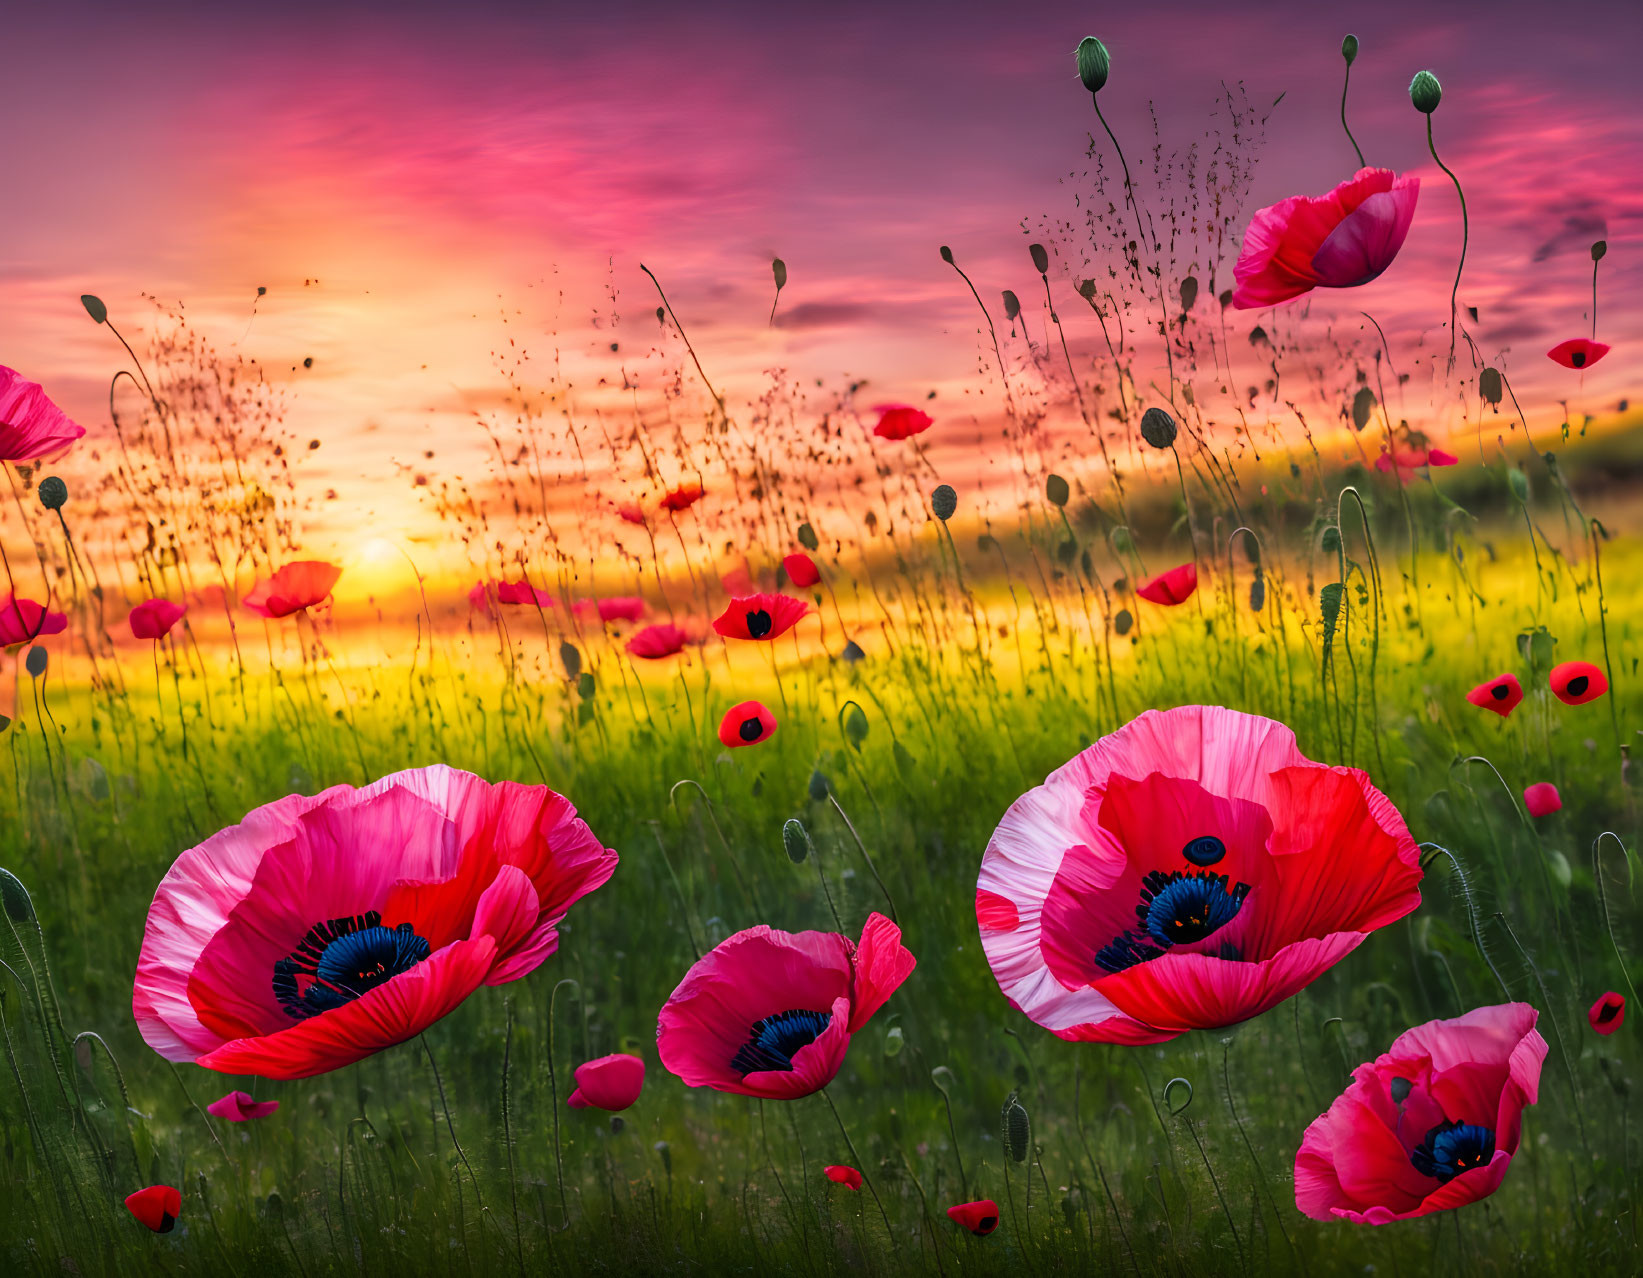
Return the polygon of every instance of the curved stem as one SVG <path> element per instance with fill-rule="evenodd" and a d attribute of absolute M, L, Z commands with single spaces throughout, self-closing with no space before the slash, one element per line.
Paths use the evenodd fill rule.
<path fill-rule="evenodd" d="M 887 1236 L 893 1235 L 889 1220 L 873 1182 L 873 1178 L 869 1177 L 860 1156 L 826 1087 L 822 1087 L 819 1091 L 833 1115 L 852 1159 L 852 1164 L 862 1175 L 879 1211 L 887 1232 Z"/>
<path fill-rule="evenodd" d="M 1443 162 L 1436 152 L 1433 134 L 1432 115 L 1427 113 L 1427 126 L 1429 148 L 1434 160 L 1454 184 L 1460 203 L 1463 226 L 1463 239 L 1451 300 L 1451 348 L 1448 367 L 1453 368 L 1456 337 L 1456 326 L 1458 311 L 1458 288 L 1461 278 L 1469 236 L 1469 224 L 1465 197 L 1457 176 Z"/>
<path fill-rule="evenodd" d="M 1343 128 L 1357 155 L 1360 168 L 1365 167 L 1366 163 L 1364 156 L 1353 135 L 1347 122 L 1346 115 L 1347 92 L 1349 87 L 1351 62 L 1347 62 L 1346 66 L 1345 77 L 1341 99 L 1340 116 Z"/>

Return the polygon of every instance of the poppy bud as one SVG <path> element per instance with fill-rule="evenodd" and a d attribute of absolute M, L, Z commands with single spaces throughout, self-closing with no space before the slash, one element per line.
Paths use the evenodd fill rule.
<path fill-rule="evenodd" d="M 1086 279 L 1079 282 L 1077 286 L 1078 293 L 1087 301 L 1093 302 L 1097 289 L 1095 281 L 1090 279 Z"/>
<path fill-rule="evenodd" d="M 1502 399 L 1503 387 L 1502 376 L 1499 370 L 1491 366 L 1484 369 L 1479 376 L 1479 391 L 1482 398 L 1492 405 L 1499 405 Z"/>
<path fill-rule="evenodd" d="M 1133 617 L 1128 609 L 1121 609 L 1114 618 L 1114 630 L 1121 637 L 1128 634 L 1133 625 Z"/>
<path fill-rule="evenodd" d="M 1199 291 L 1199 284 L 1196 277 L 1189 275 L 1180 282 L 1179 292 L 1181 307 L 1184 312 L 1192 309 Z"/>
<path fill-rule="evenodd" d="M 68 497 L 68 491 L 65 482 L 55 476 L 49 476 L 41 481 L 38 487 L 38 495 L 41 505 L 46 509 L 56 511 L 61 509 Z"/>
<path fill-rule="evenodd" d="M 1012 290 L 1005 289 L 1002 294 L 1005 313 L 1007 318 L 1012 322 L 1019 316 L 1021 309 L 1018 297 Z"/>
<path fill-rule="evenodd" d="M 1436 110 L 1441 101 L 1442 92 L 1441 85 L 1436 76 L 1430 70 L 1422 70 L 1415 75 L 1410 84 L 1409 91 L 1412 103 L 1419 112 L 1429 115 Z"/>
<path fill-rule="evenodd" d="M 1163 408 L 1154 407 L 1146 410 L 1143 416 L 1140 429 L 1145 441 L 1154 448 L 1161 450 L 1172 446 L 1177 436 L 1177 425 L 1172 416 Z"/>
<path fill-rule="evenodd" d="M 956 491 L 950 485 L 941 484 L 931 493 L 931 507 L 934 514 L 944 522 L 951 518 L 956 511 L 957 501 Z"/>
<path fill-rule="evenodd" d="M 1029 252 L 1035 269 L 1042 275 L 1047 273 L 1049 262 L 1047 252 L 1041 244 L 1035 243 L 1029 245 Z M 1594 247 L 1594 258 L 1597 254 Z"/>
<path fill-rule="evenodd" d="M 1352 65 L 1359 51 L 1359 40 L 1354 34 L 1349 34 L 1344 37 L 1341 46 L 1341 53 L 1348 67 Z"/>
<path fill-rule="evenodd" d="M 98 324 L 103 324 L 107 322 L 108 314 L 106 306 L 101 299 L 94 295 L 81 295 L 82 304 L 90 316 Z"/>
<path fill-rule="evenodd" d="M 819 549 L 819 539 L 812 526 L 807 522 L 800 525 L 796 534 L 800 543 L 806 550 L 815 551 Z"/>
<path fill-rule="evenodd" d="M 787 269 L 784 261 L 778 257 L 772 260 L 772 267 L 775 286 L 778 291 L 785 287 L 787 282 Z"/>
<path fill-rule="evenodd" d="M 1058 507 L 1065 507 L 1070 497 L 1070 491 L 1068 483 L 1063 477 L 1052 473 L 1046 480 L 1046 496 L 1049 501 Z"/>
<path fill-rule="evenodd" d="M 812 772 L 808 785 L 808 794 L 812 800 L 819 803 L 826 800 L 830 791 L 830 783 L 826 775 L 818 769 Z"/>
<path fill-rule="evenodd" d="M 795 818 L 786 821 L 782 829 L 782 836 L 784 848 L 790 860 L 795 864 L 802 864 L 808 857 L 811 845 L 808 833 L 802 822 Z"/>
<path fill-rule="evenodd" d="M 1529 496 L 1529 487 L 1527 477 L 1521 470 L 1514 467 L 1508 471 L 1507 475 L 1510 487 L 1514 497 L 1521 503 L 1526 503 Z"/>
<path fill-rule="evenodd" d="M 951 248 L 943 244 L 940 248 L 940 255 L 943 261 L 951 265 L 955 265 L 954 257 Z"/>
<path fill-rule="evenodd" d="M 48 662 L 47 650 L 43 647 L 37 645 L 30 648 L 25 660 L 25 666 L 31 677 L 38 679 L 46 673 Z"/>
<path fill-rule="evenodd" d="M 1079 76 L 1085 88 L 1093 94 L 1098 93 L 1107 81 L 1110 69 L 1110 56 L 1108 50 L 1099 39 L 1092 36 L 1083 38 L 1077 48 L 1076 59 Z"/>
<path fill-rule="evenodd" d="M 1366 427 L 1373 411 L 1376 401 L 1374 394 L 1368 387 L 1364 386 L 1359 388 L 1354 397 L 1352 408 L 1352 418 L 1355 429 L 1361 431 Z"/>
<path fill-rule="evenodd" d="M 1030 1124 L 1028 1115 L 1015 1093 L 1011 1093 L 1003 1108 L 1002 1121 L 1005 1147 L 1014 1161 L 1018 1163 L 1025 1162 L 1028 1155 L 1030 1142 Z"/>
<path fill-rule="evenodd" d="M 568 641 L 563 641 L 560 647 L 560 657 L 568 679 L 576 680 L 581 670 L 581 655 L 576 646 Z"/>
<path fill-rule="evenodd" d="M 1598 240 L 1593 243 L 1590 250 L 1592 259 L 1594 263 L 1600 261 L 1606 254 L 1607 245 L 1605 240 Z"/>

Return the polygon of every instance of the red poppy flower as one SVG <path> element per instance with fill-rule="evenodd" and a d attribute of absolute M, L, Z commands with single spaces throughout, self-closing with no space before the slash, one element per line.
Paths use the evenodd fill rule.
<path fill-rule="evenodd" d="M 1545 816 L 1559 811 L 1562 806 L 1561 799 L 1555 785 L 1549 782 L 1541 782 L 1530 785 L 1524 790 L 1523 795 L 1526 809 L 1531 817 Z"/>
<path fill-rule="evenodd" d="M 642 1090 L 645 1074 L 645 1065 L 643 1059 L 630 1054 L 612 1054 L 581 1064 L 575 1071 L 576 1088 L 567 1099 L 567 1105 L 574 1108 L 592 1107 L 612 1112 L 624 1111 L 636 1102 Z"/>
<path fill-rule="evenodd" d="M 796 552 L 783 558 L 783 566 L 789 580 L 796 588 L 806 588 L 816 584 L 820 579 L 820 573 L 815 563 L 809 555 L 801 552 Z"/>
<path fill-rule="evenodd" d="M 999 1224 L 999 1208 L 994 1200 L 979 1200 L 948 1207 L 947 1213 L 951 1219 L 973 1234 L 979 1236 L 984 1236 L 994 1231 Z"/>
<path fill-rule="evenodd" d="M 874 436 L 894 440 L 902 440 L 921 433 L 933 425 L 933 418 L 916 408 L 900 404 L 882 404 L 874 406 L 873 410 L 881 415 L 873 430 Z"/>
<path fill-rule="evenodd" d="M 1565 340 L 1548 351 L 1548 357 L 1564 367 L 1576 370 L 1582 370 L 1595 364 L 1611 349 L 1610 345 L 1582 338 Z"/>
<path fill-rule="evenodd" d="M 181 1195 L 176 1188 L 163 1185 L 154 1185 L 128 1195 L 125 1200 L 126 1207 L 137 1220 L 150 1230 L 157 1233 L 169 1233 L 174 1229 L 181 1207 Z"/>
<path fill-rule="evenodd" d="M 86 434 L 85 428 L 70 420 L 45 394 L 41 386 L 26 379 L 10 367 L 0 366 L 0 461 L 33 461 L 62 450 Z"/>
<path fill-rule="evenodd" d="M 1379 1225 L 1453 1209 L 1485 1198 L 1498 1188 L 1520 1146 L 1522 1110 L 1535 1102 L 1547 1044 L 1534 1028 L 1538 1012 L 1524 1003 L 1480 1007 L 1456 1019 L 1433 1021 L 1405 1032 L 1376 1060 L 1357 1066 L 1350 1085 L 1306 1131 L 1295 1160 L 1295 1192 L 1297 1209 L 1312 1219 Z"/>
<path fill-rule="evenodd" d="M 617 512 L 620 518 L 628 523 L 642 526 L 647 522 L 642 508 L 636 503 L 629 502 L 617 505 Z"/>
<path fill-rule="evenodd" d="M 1549 674 L 1549 685 L 1555 696 L 1566 704 L 1579 705 L 1595 700 L 1608 691 L 1608 682 L 1601 668 L 1587 661 L 1569 661 L 1556 666 Z"/>
<path fill-rule="evenodd" d="M 627 651 L 635 657 L 652 660 L 665 658 L 681 651 L 687 641 L 686 633 L 671 622 L 646 626 L 630 637 L 625 646 Z"/>
<path fill-rule="evenodd" d="M 602 621 L 609 622 L 620 620 L 631 622 L 637 621 L 644 611 L 644 600 L 639 597 L 614 597 L 597 600 L 597 612 Z"/>
<path fill-rule="evenodd" d="M 1627 1002 L 1624 997 L 1610 990 L 1593 1003 L 1588 1013 L 1588 1019 L 1592 1029 L 1600 1035 L 1606 1036 L 1614 1033 L 1622 1026 Z"/>
<path fill-rule="evenodd" d="M 862 1173 L 856 1169 L 843 1165 L 829 1165 L 824 1168 L 824 1173 L 829 1180 L 854 1191 L 859 1191 L 863 1182 Z"/>
<path fill-rule="evenodd" d="M 231 1122 L 245 1122 L 271 1115 L 279 1109 L 281 1103 L 273 1100 L 258 1102 L 246 1092 L 234 1090 L 206 1106 L 208 1113 Z"/>
<path fill-rule="evenodd" d="M 388 776 L 362 789 L 340 784 L 315 796 L 293 795 L 259 809 L 180 856 L 160 884 L 150 909 L 134 982 L 133 1014 L 146 1043 L 163 1057 L 229 1073 L 292 1080 L 334 1070 L 418 1035 L 480 988 L 522 979 L 557 951 L 560 925 L 573 904 L 608 880 L 619 858 L 598 841 L 567 800 L 544 786 L 489 782 L 438 764 Z"/>
<path fill-rule="evenodd" d="M 68 627 L 66 614 L 48 611 L 43 605 L 28 599 L 18 599 L 11 595 L 0 598 L 0 648 L 29 643 L 43 636 L 60 633 Z"/>
<path fill-rule="evenodd" d="M 511 582 L 492 579 L 479 581 L 470 591 L 468 596 L 470 604 L 474 609 L 493 616 L 492 604 L 515 606 L 525 605 L 546 608 L 556 606 L 556 600 L 550 591 L 533 587 L 525 580 Z"/>
<path fill-rule="evenodd" d="M 776 731 L 777 723 L 772 713 L 759 701 L 745 701 L 729 709 L 722 719 L 718 729 L 718 735 L 721 742 L 729 748 L 737 748 L 761 743 L 769 739 Z"/>
<path fill-rule="evenodd" d="M 687 509 L 705 495 L 705 489 L 700 482 L 691 481 L 683 483 L 668 491 L 661 499 L 659 504 L 662 508 L 674 512 L 679 512 Z"/>
<path fill-rule="evenodd" d="M 773 640 L 791 630 L 810 610 L 809 604 L 783 594 L 767 592 L 732 598 L 723 614 L 713 622 L 714 630 L 722 636 L 751 640 Z"/>
<path fill-rule="evenodd" d="M 1162 1042 L 1194 1028 L 1218 1028 L 1251 1018 L 1293 995 L 1362 943 L 1371 932 L 1408 914 L 1420 904 L 1418 849 L 1397 811 L 1360 770 L 1314 763 L 1299 752 L 1291 729 L 1271 720 L 1218 707 L 1191 706 L 1147 713 L 1089 747 L 1010 807 L 982 858 L 977 897 L 982 946 L 1003 993 L 1023 1013 L 1064 1039 L 1132 1043 Z"/>
<path fill-rule="evenodd" d="M 1413 219 L 1420 182 L 1413 176 L 1398 177 L 1389 169 L 1364 168 L 1323 197 L 1294 196 L 1257 211 L 1249 226 L 1234 271 L 1236 286 L 1231 304 L 1238 309 L 1264 308 L 1302 295 L 1317 287 L 1353 287 L 1374 280 L 1388 268 L 1404 242 Z"/>
<path fill-rule="evenodd" d="M 157 640 L 165 636 L 186 613 L 187 607 L 162 599 L 152 599 L 135 606 L 129 614 L 128 621 L 133 636 L 138 639 Z"/>
<path fill-rule="evenodd" d="M 242 600 L 244 608 L 268 618 L 275 619 L 289 616 L 321 603 L 329 597 L 341 574 L 341 569 L 324 561 L 299 561 L 282 566 L 271 578 L 258 583 Z"/>
<path fill-rule="evenodd" d="M 1195 563 L 1186 563 L 1148 580 L 1137 588 L 1136 593 L 1139 597 L 1159 605 L 1174 606 L 1184 603 L 1196 591 L 1198 574 Z"/>
<path fill-rule="evenodd" d="M 1520 682 L 1515 674 L 1505 673 L 1493 679 L 1478 685 L 1467 694 L 1466 699 L 1469 703 L 1506 717 L 1521 703 L 1524 694 Z"/>
<path fill-rule="evenodd" d="M 690 1086 L 771 1099 L 792 1099 L 812 1094 L 830 1082 L 841 1067 L 851 1039 L 911 973 L 917 961 L 901 942 L 900 928 L 876 912 L 867 919 L 858 945 L 841 934 L 810 931 L 790 933 L 760 925 L 732 935 L 699 960 L 676 988 L 659 1015 L 657 1043 L 662 1065 Z"/>

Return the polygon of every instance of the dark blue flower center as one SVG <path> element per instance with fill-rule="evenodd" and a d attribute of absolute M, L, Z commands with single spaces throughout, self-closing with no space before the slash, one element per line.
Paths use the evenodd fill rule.
<path fill-rule="evenodd" d="M 1196 838 L 1188 842 L 1183 848 L 1182 855 L 1189 862 L 1196 866 L 1205 867 L 1217 863 L 1226 856 L 1226 848 L 1224 842 L 1218 837 L 1209 835 Z"/>
<path fill-rule="evenodd" d="M 748 611 L 745 616 L 746 626 L 749 636 L 754 639 L 762 638 L 770 634 L 773 628 L 772 619 L 768 611 L 761 609 Z"/>
<path fill-rule="evenodd" d="M 1448 1120 L 1428 1130 L 1424 1141 L 1410 1153 L 1410 1162 L 1422 1174 L 1446 1182 L 1464 1172 L 1486 1165 L 1491 1161 L 1495 1148 L 1495 1134 L 1491 1128 Z"/>
<path fill-rule="evenodd" d="M 763 735 L 763 726 L 758 717 L 754 716 L 743 720 L 738 730 L 740 738 L 745 742 L 755 742 Z"/>
<path fill-rule="evenodd" d="M 744 1076 L 752 1072 L 793 1070 L 793 1057 L 800 1049 L 816 1040 L 829 1027 L 832 1012 L 793 1009 L 753 1022 L 747 1042 L 736 1051 L 730 1063 L 732 1068 Z"/>
<path fill-rule="evenodd" d="M 310 928 L 294 952 L 273 964 L 273 994 L 293 1019 L 304 1019 L 337 1008 L 381 985 L 430 957 L 430 942 L 415 934 L 408 922 L 391 929 L 381 925 L 381 914 L 372 910 L 362 915 L 322 921 Z"/>
<path fill-rule="evenodd" d="M 1230 886 L 1228 876 L 1202 871 L 1152 871 L 1143 879 L 1139 902 L 1135 908 L 1138 926 L 1128 929 L 1096 951 L 1094 963 L 1111 974 L 1159 957 L 1173 947 L 1202 941 L 1236 918 L 1251 887 L 1245 882 Z M 1192 861 L 1192 853 L 1225 855 L 1224 843 L 1212 836 L 1205 836 L 1188 843 L 1182 854 Z M 1242 951 L 1229 941 L 1206 953 L 1228 961 L 1239 961 Z"/>

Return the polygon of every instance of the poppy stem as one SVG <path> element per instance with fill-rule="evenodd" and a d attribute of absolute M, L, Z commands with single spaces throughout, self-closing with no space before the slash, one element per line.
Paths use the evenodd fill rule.
<path fill-rule="evenodd" d="M 1588 534 L 1592 544 L 1594 579 L 1597 591 L 1597 606 L 1605 669 L 1609 684 L 1609 709 L 1618 752 L 1622 751 L 1622 739 L 1618 717 L 1617 696 L 1608 640 L 1606 621 L 1607 610 L 1601 574 L 1601 561 L 1599 543 L 1599 533 L 1607 533 L 1597 518 L 1593 517 L 1588 520 Z"/>
<path fill-rule="evenodd" d="M 956 1162 L 958 1166 L 962 1190 L 965 1197 L 969 1197 L 967 1177 L 964 1167 L 961 1150 L 952 1111 L 950 1094 L 946 1085 L 937 1076 L 944 1072 L 952 1078 L 952 1071 L 947 1066 L 939 1066 L 931 1070 L 931 1082 L 943 1095 L 946 1114 Z"/>
<path fill-rule="evenodd" d="M 1347 94 L 1350 82 L 1350 74 L 1351 62 L 1347 61 L 1340 108 L 1340 116 L 1343 128 L 1357 155 L 1360 168 L 1366 167 L 1366 162 L 1364 156 L 1351 131 L 1346 118 L 1346 110 Z"/>
<path fill-rule="evenodd" d="M 456 1135 L 441 1074 L 431 1048 L 424 1033 L 417 1035 L 428 1058 L 435 1082 L 448 1133 L 459 1159 L 468 1173 L 474 1188 L 476 1200 L 482 1213 L 485 1211 L 479 1183 L 477 1177 Z"/>
<path fill-rule="evenodd" d="M 521 1276 L 526 1273 L 518 1205 L 518 1190 L 516 1177 L 514 1143 L 511 1131 L 510 1080 L 511 1044 L 514 1016 L 513 1001 L 508 999 L 505 1003 L 506 1023 L 501 1085 L 501 1104 L 505 1147 L 508 1163 L 511 1210 L 514 1225 L 516 1257 Z"/>
<path fill-rule="evenodd" d="M 1426 117 L 1429 148 L 1434 160 L 1453 183 L 1459 197 L 1463 226 L 1463 238 L 1451 300 L 1451 348 L 1448 368 L 1453 369 L 1458 309 L 1458 289 L 1464 267 L 1465 254 L 1469 239 L 1469 223 L 1464 193 L 1457 176 L 1443 162 L 1436 152 L 1432 121 L 1432 116 L 1429 112 Z"/>
<path fill-rule="evenodd" d="M 1635 1007 L 1640 1001 L 1628 971 L 1613 932 L 1612 919 L 1601 875 L 1600 850 L 1604 837 L 1613 839 L 1622 852 L 1623 857 L 1629 857 L 1628 851 L 1619 836 L 1605 829 L 1593 842 L 1594 877 L 1600 906 L 1608 935 L 1624 980 Z M 1628 858 L 1628 872 L 1631 864 Z"/>
<path fill-rule="evenodd" d="M 838 1126 L 854 1166 L 860 1171 L 879 1211 L 888 1235 L 894 1235 L 886 1212 L 876 1190 L 873 1179 L 867 1175 L 863 1162 L 833 1101 L 825 1085 L 819 1091 L 833 1115 Z"/>
<path fill-rule="evenodd" d="M 547 1062 L 550 1091 L 550 1106 L 553 1116 L 554 1145 L 556 1172 L 563 1222 L 559 1229 L 567 1229 L 570 1223 L 565 1192 L 559 1115 L 554 1060 L 554 1044 L 557 996 L 561 988 L 567 984 L 575 986 L 580 999 L 580 983 L 573 978 L 562 978 L 554 987 L 550 995 Z"/>
<path fill-rule="evenodd" d="M 899 926 L 899 920 L 892 897 L 863 842 L 850 819 L 838 801 L 832 787 L 828 786 L 829 801 L 842 820 L 861 853 L 864 861 L 886 899 L 888 909 L 891 921 Z"/>

